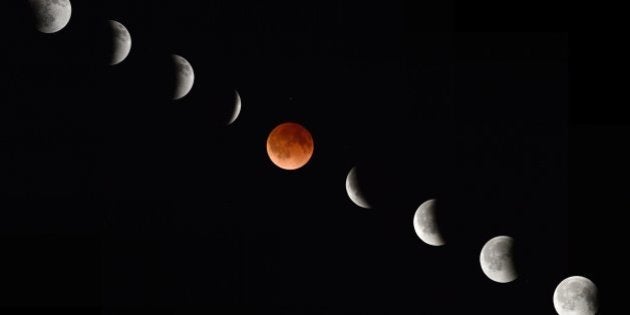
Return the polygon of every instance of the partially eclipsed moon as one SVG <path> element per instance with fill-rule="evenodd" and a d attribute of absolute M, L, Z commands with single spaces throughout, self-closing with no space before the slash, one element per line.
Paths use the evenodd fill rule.
<path fill-rule="evenodd" d="M 419 238 L 427 244 L 435 246 L 441 246 L 445 244 L 445 240 L 439 230 L 438 222 L 436 213 L 437 203 L 436 199 L 429 199 L 420 205 L 414 214 L 413 223 L 414 229 Z"/>
<path fill-rule="evenodd" d="M 194 72 L 192 67 L 190 63 L 184 58 L 178 55 L 173 55 L 173 60 L 175 68 L 175 88 L 173 98 L 175 100 L 181 99 L 189 93 L 193 86 L 194 80 Z"/>
<path fill-rule="evenodd" d="M 268 155 L 273 163 L 280 168 L 287 170 L 294 170 L 302 167 L 309 161 L 313 153 L 314 147 L 313 139 L 309 131 L 305 128 L 297 123 L 288 122 L 279 125 L 272 130 L 268 137 L 266 145 Z"/>
<path fill-rule="evenodd" d="M 110 65 L 115 65 L 123 61 L 128 55 L 130 51 L 131 47 L 131 37 L 126 27 L 120 23 L 113 20 L 109 20 L 109 24 L 112 32 L 113 37 L 112 48 L 112 53 L 111 58 L 109 62 Z"/>
<path fill-rule="evenodd" d="M 358 206 L 366 209 L 370 209 L 371 205 L 367 201 L 360 186 L 359 180 L 358 180 L 356 167 L 353 167 L 349 172 L 346 179 L 346 190 L 348 195 L 352 202 Z"/>
<path fill-rule="evenodd" d="M 480 256 L 480 262 L 482 270 L 487 277 L 496 282 L 503 283 L 511 282 L 518 277 L 514 261 L 514 239 L 508 236 L 498 236 L 489 240 L 482 248 Z"/>
<path fill-rule="evenodd" d="M 68 23 L 70 19 L 72 10 L 70 0 L 29 0 L 29 3 L 34 12 L 37 30 L 44 33 L 54 33 L 64 28 Z"/>
<path fill-rule="evenodd" d="M 597 313 L 598 309 L 598 290 L 594 283 L 587 278 L 580 276 L 573 276 L 565 279 L 556 287 L 553 297 L 553 302 L 556 312 L 561 315 L 593 315 Z"/>
<path fill-rule="evenodd" d="M 236 89 L 235 91 L 235 103 L 234 107 L 233 112 L 230 119 L 228 123 L 228 125 L 233 123 L 238 117 L 240 113 L 241 109 L 241 99 L 240 95 Z"/>

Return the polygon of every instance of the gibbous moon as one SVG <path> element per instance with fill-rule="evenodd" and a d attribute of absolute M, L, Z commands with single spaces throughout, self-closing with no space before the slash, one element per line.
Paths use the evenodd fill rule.
<path fill-rule="evenodd" d="M 357 171 L 355 166 L 349 172 L 346 179 L 346 190 L 348 195 L 352 202 L 358 206 L 366 209 L 370 209 L 371 205 L 367 201 L 361 189 L 357 176 Z"/>
<path fill-rule="evenodd" d="M 72 8 L 69 0 L 29 0 L 29 3 L 34 12 L 37 30 L 44 33 L 54 33 L 60 30 L 66 26 L 70 20 Z"/>
<path fill-rule="evenodd" d="M 587 278 L 580 276 L 571 276 L 559 283 L 554 292 L 553 299 L 554 308 L 559 315 L 593 315 L 597 313 L 598 309 L 598 290 L 594 283 Z"/>
<path fill-rule="evenodd" d="M 230 119 L 229 120 L 228 125 L 232 124 L 238 117 L 240 113 L 241 109 L 241 99 L 240 95 L 236 89 L 235 92 L 235 104 L 233 112 Z"/>
<path fill-rule="evenodd" d="M 518 277 L 514 261 L 514 239 L 508 236 L 498 236 L 491 239 L 483 246 L 480 256 L 480 261 L 481 267 L 486 276 L 495 282 L 504 283 L 510 282 L 514 280 Z"/>
<path fill-rule="evenodd" d="M 173 98 L 175 100 L 181 99 L 189 93 L 193 86 L 194 80 L 194 74 L 193 69 L 190 63 L 184 58 L 178 55 L 172 55 L 175 68 L 175 88 Z"/>
<path fill-rule="evenodd" d="M 109 20 L 109 25 L 110 25 L 113 37 L 112 48 L 112 53 L 110 61 L 109 60 L 110 65 L 115 65 L 123 61 L 128 55 L 130 51 L 131 47 L 131 37 L 128 31 L 125 26 L 118 22 L 113 20 Z"/>
<path fill-rule="evenodd" d="M 435 246 L 441 246 L 445 244 L 445 240 L 440 232 L 436 216 L 437 201 L 434 199 L 429 199 L 420 205 L 414 214 L 413 223 L 414 229 L 419 238 L 427 244 Z"/>
<path fill-rule="evenodd" d="M 297 123 L 288 122 L 279 125 L 272 130 L 268 137 L 266 145 L 268 155 L 273 163 L 280 168 L 287 170 L 295 170 L 305 165 L 310 159 L 313 153 L 314 147 L 313 139 L 309 131 L 305 128 Z"/>

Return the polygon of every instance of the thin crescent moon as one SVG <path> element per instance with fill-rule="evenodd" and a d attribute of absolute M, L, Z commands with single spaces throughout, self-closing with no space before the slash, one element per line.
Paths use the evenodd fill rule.
<path fill-rule="evenodd" d="M 346 179 L 346 190 L 349 197 L 353 203 L 360 207 L 367 209 L 371 209 L 371 205 L 367 202 L 365 197 L 364 197 L 363 193 L 360 189 L 356 173 L 356 167 L 353 167 L 349 172 Z"/>
<path fill-rule="evenodd" d="M 236 98 L 235 107 L 233 113 L 228 123 L 228 125 L 232 124 L 238 117 L 240 113 L 241 109 L 242 103 L 240 95 L 236 89 L 235 91 L 235 100 Z"/>

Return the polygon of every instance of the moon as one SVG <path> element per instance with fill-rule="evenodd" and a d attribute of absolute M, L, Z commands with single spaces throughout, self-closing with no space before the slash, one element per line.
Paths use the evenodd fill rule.
<path fill-rule="evenodd" d="M 111 29 L 113 37 L 112 48 L 112 53 L 111 58 L 109 62 L 110 65 L 114 65 L 118 64 L 124 60 L 128 55 L 130 51 L 131 47 L 131 37 L 126 27 L 120 23 L 113 20 L 109 20 L 109 25 Z"/>
<path fill-rule="evenodd" d="M 232 124 L 238 117 L 240 113 L 241 109 L 241 104 L 242 104 L 240 95 L 236 89 L 235 91 L 235 104 L 233 112 L 230 119 L 228 123 L 228 125 Z"/>
<path fill-rule="evenodd" d="M 480 258 L 481 267 L 485 275 L 493 281 L 501 283 L 506 283 L 515 280 L 518 276 L 517 274 L 513 257 L 514 249 L 514 239 L 508 236 L 497 236 L 486 242 L 481 251 Z"/>
<path fill-rule="evenodd" d="M 372 209 L 370 204 L 365 197 L 361 189 L 357 175 L 356 165 L 349 172 L 346 179 L 346 190 L 349 197 L 353 203 L 360 207 L 367 209 Z"/>
<path fill-rule="evenodd" d="M 177 55 L 172 55 L 175 68 L 175 88 L 173 98 L 175 100 L 181 99 L 189 93 L 193 86 L 194 80 L 194 73 L 193 69 L 191 65 L 186 59 L 181 56 Z"/>
<path fill-rule="evenodd" d="M 68 23 L 70 19 L 72 10 L 70 0 L 29 0 L 29 3 L 34 12 L 36 23 L 36 29 L 44 33 L 54 33 L 64 28 Z"/>
<path fill-rule="evenodd" d="M 301 168 L 309 161 L 312 156 L 314 148 L 313 138 L 308 130 L 299 124 L 291 122 L 286 122 L 275 127 L 268 136 L 266 144 L 267 152 L 272 162 L 281 169 L 290 170 L 295 170 Z"/>
<path fill-rule="evenodd" d="M 559 283 L 554 292 L 553 298 L 553 302 L 556 312 L 561 315 L 593 315 L 597 313 L 598 309 L 598 290 L 594 283 L 587 278 L 580 276 L 571 276 Z"/>
<path fill-rule="evenodd" d="M 419 238 L 424 242 L 430 245 L 437 246 L 445 245 L 445 241 L 439 230 L 436 213 L 437 203 L 436 199 L 429 199 L 421 204 L 414 214 L 413 223 L 414 229 Z"/>

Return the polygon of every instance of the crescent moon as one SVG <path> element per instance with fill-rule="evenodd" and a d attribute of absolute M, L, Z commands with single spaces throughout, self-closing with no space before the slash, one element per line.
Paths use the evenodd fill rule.
<path fill-rule="evenodd" d="M 429 199 L 421 204 L 414 214 L 413 223 L 414 229 L 419 238 L 424 242 L 433 246 L 440 246 L 445 245 L 445 240 L 440 232 L 436 216 L 437 201 L 434 199 Z"/>
<path fill-rule="evenodd" d="M 482 248 L 480 256 L 480 261 L 481 267 L 485 275 L 490 279 L 496 282 L 503 283 L 511 282 L 518 277 L 513 257 L 514 247 L 514 239 L 508 236 L 498 236 L 489 240 Z"/>
<path fill-rule="evenodd" d="M 68 23 L 70 19 L 72 10 L 71 4 L 69 0 L 29 0 L 29 3 L 34 12 L 36 23 L 36 29 L 41 32 L 46 33 L 54 33 L 64 28 Z"/>
<path fill-rule="evenodd" d="M 353 167 L 349 172 L 346 179 L 346 190 L 349 197 L 353 203 L 360 207 L 367 209 L 371 209 L 371 205 L 367 201 L 360 188 L 361 188 L 358 181 L 356 167 Z"/>
<path fill-rule="evenodd" d="M 194 83 L 194 73 L 193 69 L 191 65 L 186 59 L 181 56 L 177 55 L 172 55 L 175 68 L 175 88 L 173 96 L 174 101 L 182 98 L 188 94 L 192 88 Z"/>
<path fill-rule="evenodd" d="M 554 292 L 553 299 L 554 308 L 559 315 L 593 315 L 597 313 L 598 309 L 598 290 L 595 284 L 590 279 L 580 276 L 571 276 L 559 283 Z"/>
<path fill-rule="evenodd" d="M 109 63 L 110 65 L 114 65 L 118 64 L 124 60 L 128 55 L 130 51 L 131 47 L 131 37 L 126 27 L 120 23 L 113 20 L 108 20 L 113 35 L 112 52 L 113 52 Z"/>
<path fill-rule="evenodd" d="M 228 125 L 232 124 L 238 117 L 240 113 L 241 109 L 241 105 L 242 103 L 240 95 L 236 89 L 235 92 L 235 106 L 231 117 L 228 123 Z"/>

